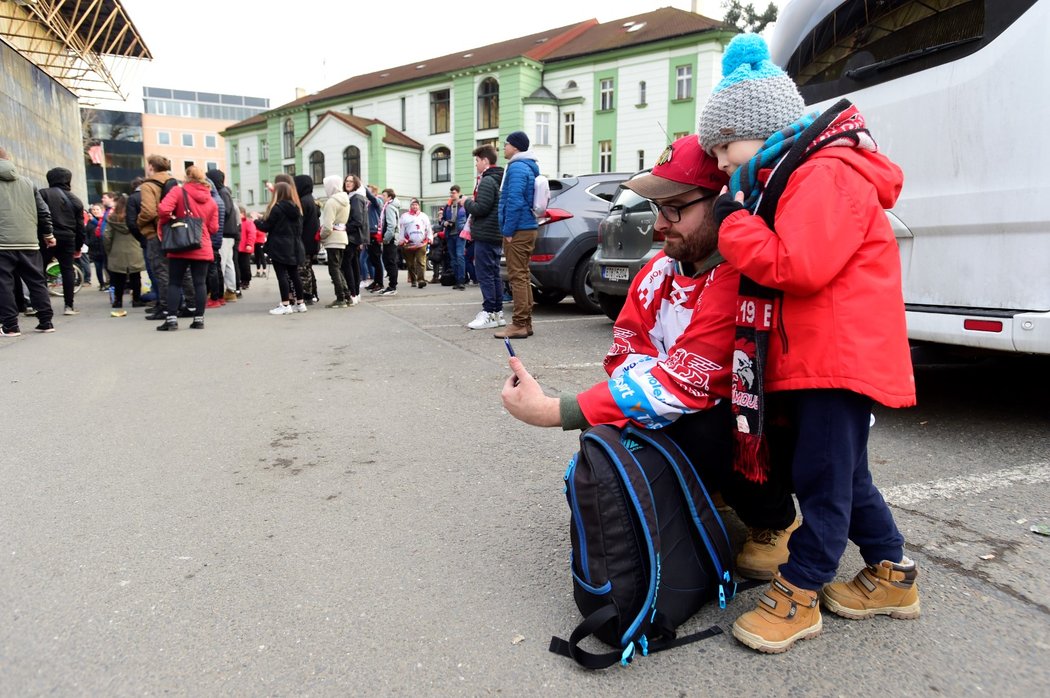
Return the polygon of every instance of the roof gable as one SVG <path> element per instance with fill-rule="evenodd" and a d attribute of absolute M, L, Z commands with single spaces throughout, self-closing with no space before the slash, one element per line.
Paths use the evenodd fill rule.
<path fill-rule="evenodd" d="M 370 126 L 381 123 L 386 129 L 383 142 L 389 145 L 401 146 L 419 150 L 424 150 L 424 145 L 379 120 L 365 118 L 347 114 L 343 114 L 333 110 L 328 110 L 318 118 L 314 125 L 297 141 L 296 146 L 300 147 L 302 143 L 309 139 L 323 124 L 327 120 L 333 119 L 359 132 L 367 137 L 371 135 Z"/>

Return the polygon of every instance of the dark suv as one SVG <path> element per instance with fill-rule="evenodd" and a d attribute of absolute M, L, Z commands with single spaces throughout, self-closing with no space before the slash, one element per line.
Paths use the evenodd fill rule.
<path fill-rule="evenodd" d="M 530 269 L 535 302 L 544 305 L 557 304 L 570 294 L 579 308 L 585 312 L 596 313 L 602 311 L 594 296 L 588 277 L 590 260 L 597 246 L 598 226 L 605 216 L 621 182 L 630 177 L 629 173 L 603 173 L 582 175 L 549 180 L 551 198 L 545 215 L 540 219 L 536 243 L 530 262 Z M 501 260 L 501 276 L 506 280 L 505 258 Z"/>
<path fill-rule="evenodd" d="M 599 243 L 591 262 L 591 272 L 590 276 L 595 298 L 602 311 L 611 319 L 615 320 L 623 306 L 631 283 L 640 270 L 663 248 L 663 236 L 653 232 L 656 216 L 649 201 L 631 190 L 621 186 L 613 201 L 608 214 L 599 227 Z M 648 173 L 643 171 L 636 176 Z"/>

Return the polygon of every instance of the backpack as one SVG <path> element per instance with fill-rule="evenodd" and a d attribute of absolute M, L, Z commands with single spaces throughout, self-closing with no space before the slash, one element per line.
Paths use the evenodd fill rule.
<path fill-rule="evenodd" d="M 571 459 L 565 475 L 565 492 L 570 509 L 571 567 L 575 601 L 584 618 L 566 641 L 554 636 L 549 651 L 570 657 L 587 669 L 605 668 L 619 662 L 626 666 L 640 648 L 643 655 L 711 637 L 722 632 L 718 625 L 684 638 L 676 638 L 676 628 L 690 618 L 708 599 L 717 598 L 722 609 L 734 594 L 731 545 L 724 524 L 688 457 L 670 437 L 660 431 L 599 425 L 582 432 L 579 451 Z M 590 634 L 619 650 L 598 655 L 581 649 L 578 644 Z"/>
<path fill-rule="evenodd" d="M 541 174 L 535 177 L 533 196 L 532 211 L 535 217 L 542 217 L 546 211 L 550 201 L 550 190 L 548 178 Z"/>

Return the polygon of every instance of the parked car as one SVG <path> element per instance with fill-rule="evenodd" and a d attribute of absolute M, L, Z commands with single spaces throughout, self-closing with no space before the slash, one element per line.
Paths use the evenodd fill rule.
<path fill-rule="evenodd" d="M 592 258 L 590 277 L 595 299 L 602 312 L 615 321 L 624 304 L 631 282 L 639 272 L 664 246 L 663 236 L 654 232 L 656 215 L 650 202 L 633 191 L 621 185 L 616 194 L 608 214 L 598 227 L 598 246 Z M 646 171 L 633 176 L 645 175 Z"/>
<path fill-rule="evenodd" d="M 589 280 L 590 260 L 597 246 L 598 225 L 606 215 L 620 183 L 629 177 L 629 173 L 599 173 L 549 180 L 551 198 L 546 213 L 540 219 L 535 248 L 531 258 L 530 269 L 535 302 L 542 305 L 557 304 L 570 294 L 580 310 L 591 313 L 601 312 Z M 504 257 L 501 261 L 501 276 L 506 281 L 506 263 Z"/>

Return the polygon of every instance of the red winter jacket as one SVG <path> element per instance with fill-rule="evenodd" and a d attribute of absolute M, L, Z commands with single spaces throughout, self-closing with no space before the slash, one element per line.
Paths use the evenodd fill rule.
<path fill-rule="evenodd" d="M 173 188 L 158 205 L 158 235 L 162 239 L 162 223 L 172 217 L 180 218 L 186 215 L 183 191 L 188 195 L 189 205 L 191 215 L 202 219 L 204 244 L 199 249 L 182 252 L 166 252 L 168 258 L 178 258 L 205 261 L 214 261 L 214 254 L 209 237 L 219 229 L 218 208 L 211 196 L 209 185 L 189 180 L 184 185 Z"/>
<path fill-rule="evenodd" d="M 719 250 L 732 265 L 756 282 L 783 291 L 783 301 L 774 318 L 765 383 L 767 392 L 816 388 L 845 389 L 863 394 L 890 408 L 915 405 L 915 386 L 906 327 L 898 246 L 883 209 L 893 207 L 903 185 L 902 171 L 884 155 L 846 147 L 829 147 L 817 152 L 790 176 L 775 215 L 775 234 L 760 217 L 741 210 L 727 217 L 719 231 Z"/>
<path fill-rule="evenodd" d="M 238 248 L 238 252 L 243 253 L 253 253 L 257 238 L 258 232 L 254 222 L 249 218 L 241 217 L 241 235 Z"/>

